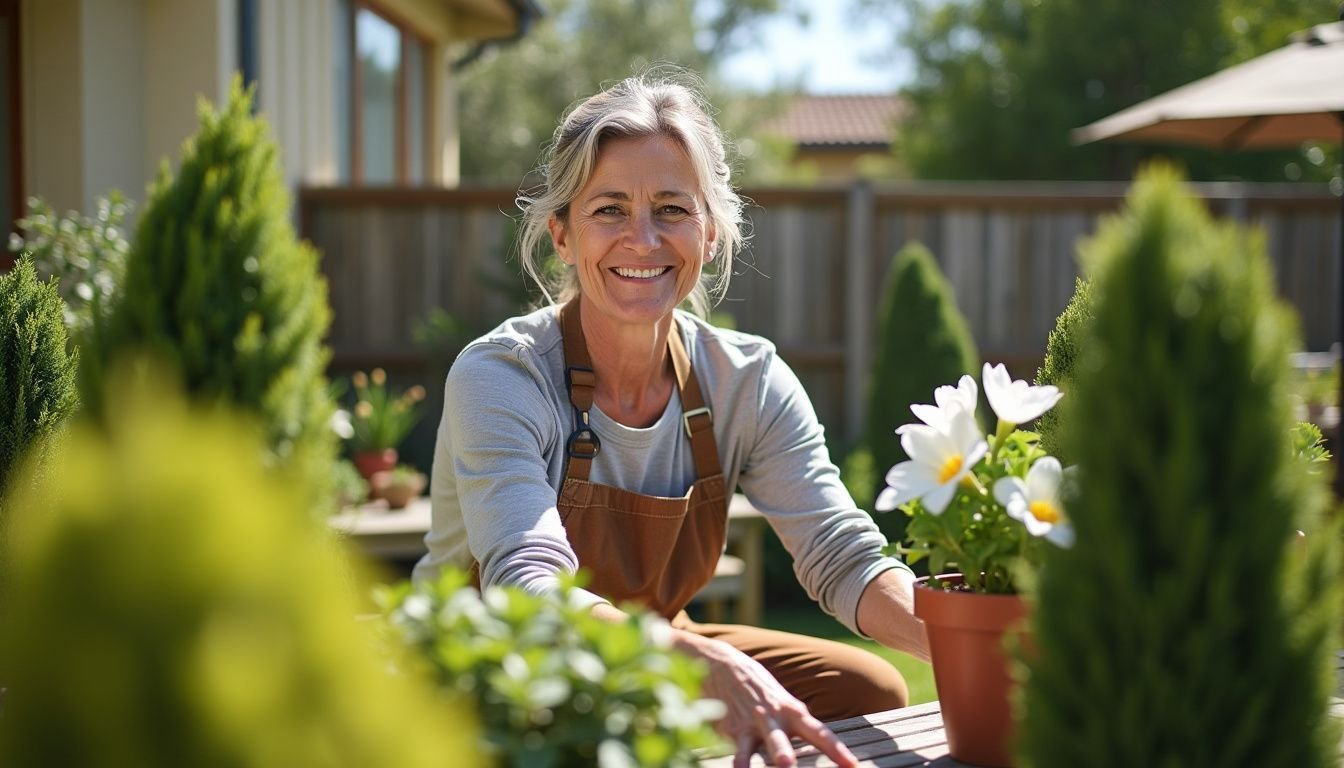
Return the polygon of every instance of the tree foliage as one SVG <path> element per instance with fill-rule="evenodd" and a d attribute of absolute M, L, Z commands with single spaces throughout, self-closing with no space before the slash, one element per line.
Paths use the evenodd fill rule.
<path fill-rule="evenodd" d="M 797 0 L 660 0 L 550 0 L 546 14 L 524 38 L 505 47 L 493 49 L 478 60 L 468 63 L 460 74 L 461 170 L 464 180 L 517 184 L 533 167 L 567 107 L 620 79 L 659 64 L 674 64 L 700 76 L 723 128 L 736 138 L 744 172 L 763 173 L 780 159 L 771 143 L 751 137 L 750 128 L 779 104 L 769 99 L 730 99 L 716 72 L 721 57 L 753 42 L 760 22 L 773 15 L 789 12 Z"/>
<path fill-rule="evenodd" d="M 1327 711 L 1334 678 L 1338 534 L 1322 519 L 1328 496 L 1324 475 L 1293 454 L 1295 433 L 1288 394 L 1289 351 L 1297 348 L 1294 318 L 1276 295 L 1263 239 L 1232 224 L 1216 224 L 1170 169 L 1141 174 L 1122 214 L 1105 222 L 1093 243 L 1094 310 L 1070 395 L 1076 401 L 1062 435 L 1080 468 L 1076 494 L 1065 501 L 1077 535 L 1074 547 L 1051 552 L 1041 574 L 1021 734 L 1023 763 L 1035 766 L 1321 766 L 1338 764 L 1338 732 Z"/>
<path fill-rule="evenodd" d="M 1183 0 L 1174 4 L 1112 0 L 857 0 L 860 8 L 886 15 L 898 31 L 899 49 L 913 60 L 914 79 L 906 94 L 914 109 L 901 128 L 897 150 L 916 177 L 964 179 L 1129 179 L 1143 159 L 1158 154 L 1178 159 L 1194 179 L 1327 180 L 1335 168 L 1328 153 L 1289 151 L 1242 153 L 1111 142 L 1072 146 L 1069 131 L 1286 43 L 1289 32 L 1336 19 L 1336 0 Z"/>
<path fill-rule="evenodd" d="M 85 401 L 98 418 L 114 407 L 105 388 L 105 376 L 128 356 L 147 354 L 170 366 L 195 399 L 238 406 L 264 423 L 272 461 L 305 474 L 307 488 L 320 489 L 327 483 L 337 447 L 328 423 L 334 410 L 324 373 L 329 353 L 322 341 L 330 321 L 326 284 L 318 270 L 318 252 L 295 238 L 276 146 L 264 121 L 251 114 L 252 95 L 235 82 L 227 106 L 218 112 L 202 103 L 199 132 L 188 143 L 175 177 L 165 166 L 151 192 L 124 268 L 124 282 L 110 300 L 106 317 L 95 315 L 81 377 Z M 314 503 L 325 503 L 325 492 Z"/>
<path fill-rule="evenodd" d="M 56 430 L 76 406 L 75 374 L 77 354 L 66 352 L 66 326 L 63 322 L 64 305 L 58 294 L 55 278 L 45 283 L 38 280 L 31 256 L 20 257 L 13 269 L 0 277 L 0 494 L 4 491 L 25 453 Z"/>

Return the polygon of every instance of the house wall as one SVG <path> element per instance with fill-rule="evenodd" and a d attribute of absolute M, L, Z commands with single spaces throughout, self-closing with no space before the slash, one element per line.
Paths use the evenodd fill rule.
<path fill-rule="evenodd" d="M 87 150 L 83 138 L 84 112 L 83 108 L 82 55 L 80 35 L 70 35 L 70 29 L 80 30 L 80 0 L 25 0 L 21 17 L 22 65 L 25 76 L 22 91 L 24 146 L 23 160 L 26 194 L 39 193 L 60 210 L 80 207 L 83 203 L 83 160 Z"/>
<path fill-rule="evenodd" d="M 335 184 L 339 177 L 337 158 L 337 120 L 346 118 L 337 114 L 333 68 L 335 53 L 333 38 L 338 32 L 337 6 L 333 0 L 287 0 L 283 2 L 257 2 L 257 55 L 259 108 L 270 124 L 279 145 L 287 184 L 292 190 L 302 184 Z"/>

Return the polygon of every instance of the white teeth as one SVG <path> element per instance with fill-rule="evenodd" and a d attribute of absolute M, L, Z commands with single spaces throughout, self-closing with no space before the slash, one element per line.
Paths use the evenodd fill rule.
<path fill-rule="evenodd" d="M 648 279 L 656 277 L 667 271 L 669 267 L 642 269 L 618 268 L 613 269 L 617 274 L 623 277 L 641 279 Z"/>

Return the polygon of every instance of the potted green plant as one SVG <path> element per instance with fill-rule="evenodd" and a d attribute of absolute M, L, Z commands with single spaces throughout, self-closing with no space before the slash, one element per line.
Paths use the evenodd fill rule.
<path fill-rule="evenodd" d="M 426 485 L 426 476 L 411 465 L 398 465 L 390 470 L 376 472 L 370 480 L 371 496 L 385 500 L 390 509 L 401 509 L 405 507 L 423 491 Z"/>
<path fill-rule="evenodd" d="M 381 368 L 375 368 L 367 374 L 357 370 L 351 378 L 357 399 L 351 414 L 350 424 L 352 432 L 350 439 L 352 459 L 362 475 L 371 482 L 375 473 L 392 470 L 396 466 L 398 457 L 397 448 L 421 417 L 421 403 L 425 396 L 424 388 L 417 385 L 395 394 L 387 386 L 385 371 Z"/>
<path fill-rule="evenodd" d="M 1061 501 L 1066 473 L 1058 461 L 1039 448 L 1037 434 L 1019 429 L 1053 407 L 1063 395 L 1055 386 L 1032 386 L 1010 377 L 1003 365 L 983 365 L 984 392 L 998 420 L 995 433 L 986 436 L 974 417 L 979 392 L 974 378 L 964 375 L 956 387 L 943 386 L 934 391 L 935 404 L 910 406 L 922 423 L 906 424 L 897 430 L 909 459 L 892 467 L 875 505 L 880 512 L 899 508 L 909 516 L 905 543 L 889 547 L 914 562 L 928 558 L 931 576 L 916 583 L 914 613 L 925 622 L 951 756 L 959 760 L 984 766 L 1009 766 L 1012 723 L 1010 692 L 1012 683 L 1004 648 L 1005 636 L 1023 631 L 1027 608 L 1019 593 L 1050 546 L 1071 546 L 1073 534 Z"/>

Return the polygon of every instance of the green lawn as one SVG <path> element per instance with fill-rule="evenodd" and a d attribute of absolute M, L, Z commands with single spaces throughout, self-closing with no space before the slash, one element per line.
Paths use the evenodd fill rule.
<path fill-rule="evenodd" d="M 877 643 L 859 638 L 834 619 L 826 615 L 814 606 L 807 606 L 767 609 L 763 624 L 769 628 L 838 641 L 868 650 L 888 660 L 901 671 L 908 684 L 911 705 L 935 700 L 937 696 L 930 666 L 905 654 L 891 650 Z"/>

